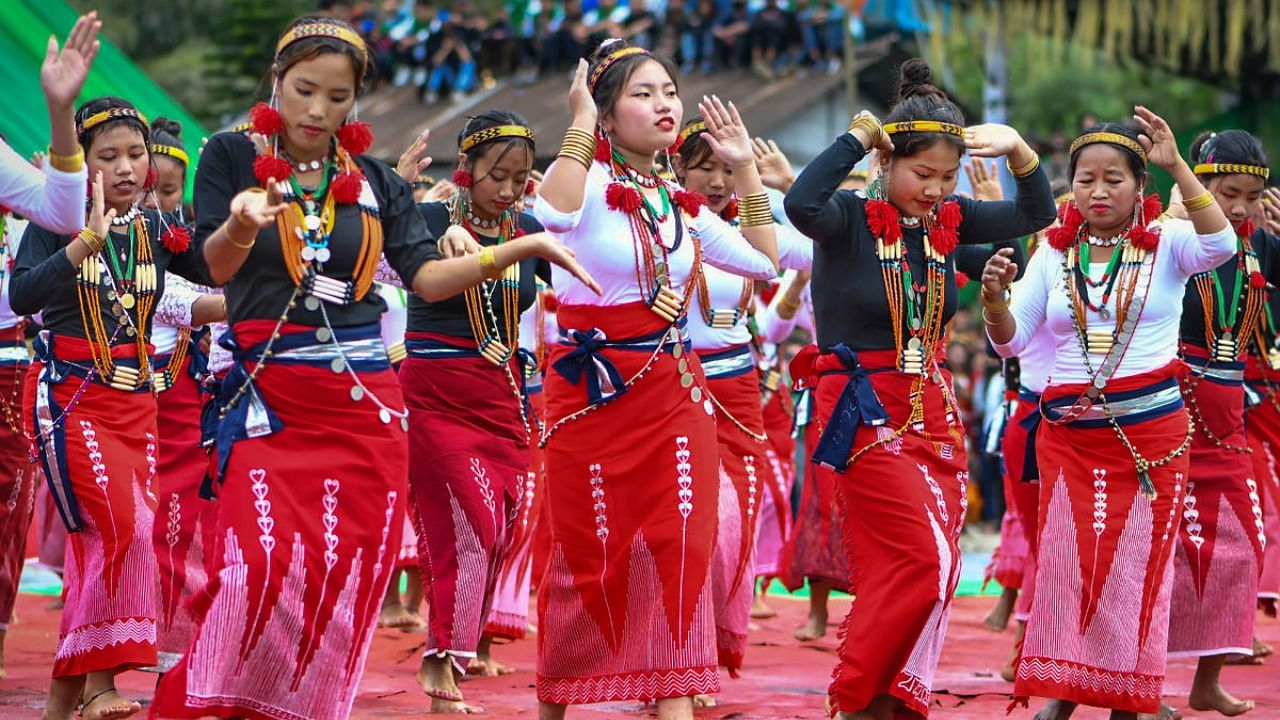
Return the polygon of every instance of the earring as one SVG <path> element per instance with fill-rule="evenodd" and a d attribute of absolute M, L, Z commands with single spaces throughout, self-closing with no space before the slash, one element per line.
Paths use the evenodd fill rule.
<path fill-rule="evenodd" d="M 452 174 L 452 182 L 460 188 L 471 188 L 474 183 L 474 179 L 470 172 L 464 168 L 460 167 Z"/>
<path fill-rule="evenodd" d="M 374 137 L 370 123 L 358 121 L 358 100 L 353 107 L 353 118 L 344 123 L 337 131 L 336 135 L 339 143 L 345 150 L 353 156 L 363 155 L 371 147 Z"/>
<path fill-rule="evenodd" d="M 597 127 L 596 134 L 596 141 L 595 160 L 599 162 L 610 163 L 612 159 L 612 151 L 608 136 L 601 125 Z"/>
<path fill-rule="evenodd" d="M 142 189 L 145 191 L 149 191 L 155 188 L 158 182 L 158 172 L 154 165 L 150 165 L 148 169 Z"/>

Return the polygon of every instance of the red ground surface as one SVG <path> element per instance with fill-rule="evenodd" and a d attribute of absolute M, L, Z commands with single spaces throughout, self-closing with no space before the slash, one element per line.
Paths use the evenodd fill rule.
<path fill-rule="evenodd" d="M 777 597 L 770 600 L 780 616 L 758 623 L 740 680 L 724 679 L 718 707 L 698 712 L 699 719 L 822 718 L 822 694 L 835 659 L 834 624 L 825 640 L 802 644 L 791 638 L 792 629 L 804 619 L 806 601 Z M 1013 635 L 992 633 L 980 624 L 994 598 L 964 597 L 957 600 L 935 688 L 935 710 L 930 717 L 967 720 L 1003 718 L 1011 685 L 1000 680 L 998 671 L 1008 651 Z M 0 682 L 0 719 L 38 718 L 47 686 L 48 669 L 57 634 L 57 613 L 44 609 L 50 598 L 23 595 L 18 602 L 19 623 L 10 629 L 7 645 L 7 677 Z M 355 718 L 395 718 L 423 716 L 426 704 L 412 677 L 417 666 L 419 637 L 381 629 L 377 633 L 353 714 Z M 469 701 L 483 705 L 489 718 L 536 717 L 533 681 L 535 641 L 531 639 L 495 649 L 498 657 L 518 669 L 512 676 L 468 680 L 463 687 Z M 1258 706 L 1246 718 L 1280 720 L 1280 657 L 1260 667 L 1228 667 L 1224 672 L 1224 684 L 1239 696 L 1257 700 Z M 1164 689 L 1170 703 L 1183 708 L 1194 665 L 1189 660 L 1174 661 Z M 580 708 L 569 717 L 657 716 L 637 703 L 617 703 Z M 155 676 L 129 672 L 118 683 L 127 696 L 146 698 Z M 1258 634 L 1280 650 L 1280 622 L 1259 615 Z M 844 616 L 849 600 L 832 601 L 832 621 Z M 1101 710 L 1081 710 L 1075 717 L 1086 720 L 1106 717 Z M 1018 709 L 1011 718 L 1029 720 L 1032 712 Z M 1221 716 L 1185 711 L 1188 718 Z"/>

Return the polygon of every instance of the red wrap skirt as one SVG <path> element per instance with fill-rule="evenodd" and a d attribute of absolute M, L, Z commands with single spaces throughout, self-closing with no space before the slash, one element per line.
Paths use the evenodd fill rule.
<path fill-rule="evenodd" d="M 568 704 L 688 696 L 719 691 L 711 571 L 719 505 L 719 452 L 713 411 L 699 362 L 684 342 L 672 342 L 665 323 L 642 302 L 616 306 L 559 306 L 559 327 L 579 331 L 582 342 L 552 345 L 545 382 L 549 436 L 546 441 L 547 495 L 552 535 L 551 557 L 539 594 L 537 695 L 541 702 Z M 597 404 L 590 404 L 592 388 L 614 389 L 649 365 L 647 371 L 621 394 Z M 602 373 L 618 381 L 594 380 L 592 373 Z M 576 384 L 564 376 L 581 367 Z"/>
<path fill-rule="evenodd" d="M 827 583 L 837 590 L 851 592 L 848 558 L 844 548 L 844 513 L 837 499 L 834 472 L 819 472 L 817 464 L 806 458 L 801 493 L 796 518 L 784 550 L 780 577 L 785 587 L 793 592 L 803 587 L 806 581 Z M 819 412 L 804 427 L 804 447 L 807 458 L 811 458 L 825 427 L 825 420 Z M 801 403 L 809 403 L 811 409 L 814 401 L 811 395 L 802 396 Z"/>
<path fill-rule="evenodd" d="M 358 393 L 332 342 L 318 341 L 315 327 L 288 324 L 254 384 L 266 408 L 280 423 L 269 433 L 234 441 L 218 491 L 215 558 L 208 585 L 191 608 L 199 619 L 195 640 L 180 662 L 161 678 L 151 710 L 152 717 L 193 718 L 212 715 L 275 720 L 338 720 L 349 715 L 388 580 L 396 566 L 405 503 L 408 447 L 405 429 L 392 412 L 404 407 L 400 387 L 383 350 L 377 326 L 337 329 L 344 355 L 364 389 Z M 222 389 L 224 401 L 240 387 L 245 374 L 252 371 L 276 323 L 252 319 L 234 325 L 234 335 L 241 349 Z M 384 413 L 372 396 L 389 408 Z"/>
<path fill-rule="evenodd" d="M 1250 354 L 1247 358 L 1246 380 L 1257 396 L 1258 402 L 1249 408 L 1246 414 L 1248 440 L 1253 452 L 1254 473 L 1262 500 L 1264 528 L 1266 541 L 1257 597 L 1270 603 L 1270 612 L 1275 615 L 1275 603 L 1280 600 L 1280 466 L 1280 371 L 1270 369 L 1265 361 Z"/>
<path fill-rule="evenodd" d="M 762 414 L 767 437 L 765 452 L 776 488 L 763 494 L 756 540 L 755 576 L 770 578 L 781 576 L 784 550 L 792 528 L 791 494 L 795 481 L 795 457 L 796 444 L 792 434 L 794 410 L 789 389 L 784 382 L 777 389 L 769 392 L 763 406 Z"/>
<path fill-rule="evenodd" d="M 829 690 L 833 711 L 856 712 L 865 709 L 876 696 L 889 695 L 901 701 L 900 716 L 928 717 L 931 689 L 946 630 L 952 598 L 960 575 L 961 554 L 957 543 L 967 510 L 966 487 L 969 476 L 963 430 L 949 401 L 951 377 L 947 370 L 937 370 L 945 387 L 927 380 L 922 391 L 923 419 L 892 440 L 885 439 L 911 417 L 910 393 L 915 377 L 895 371 L 895 351 L 862 351 L 857 356 L 889 420 L 881 427 L 859 426 L 852 440 L 855 454 L 864 449 L 842 474 L 822 465 L 816 471 L 835 487 L 844 515 L 844 545 L 857 598 L 839 630 L 839 658 Z M 817 416 L 830 422 L 843 392 L 851 380 L 835 355 L 821 355 L 814 367 L 821 376 L 816 389 Z"/>
<path fill-rule="evenodd" d="M 1015 695 L 1044 697 L 1131 712 L 1152 713 L 1158 711 L 1166 662 L 1173 561 L 1190 458 L 1186 452 L 1149 472 L 1156 494 L 1154 501 L 1141 494 L 1133 456 L 1105 420 L 1064 424 L 1040 423 L 1036 443 L 1041 482 L 1036 596 L 1016 668 Z M 1175 379 L 1181 363 L 1177 362 L 1159 370 L 1109 382 L 1105 391 L 1113 404 L 1122 400 L 1148 409 L 1129 424 L 1121 417 L 1125 434 L 1146 460 L 1159 461 L 1184 444 L 1189 426 Z M 1070 403 L 1085 389 L 1085 385 L 1060 385 L 1047 388 L 1041 404 Z"/>
<path fill-rule="evenodd" d="M 90 346 L 86 340 L 43 332 L 37 343 L 37 360 L 28 372 L 24 402 L 28 432 L 37 436 L 37 446 L 54 505 L 68 531 L 63 582 L 64 607 L 52 676 L 73 677 L 94 671 L 155 666 L 157 565 L 151 539 L 156 504 L 157 412 L 154 395 L 147 388 L 127 393 L 96 382 L 85 382 L 69 364 L 92 367 Z M 111 348 L 115 361 L 136 366 L 137 348 L 131 344 Z"/>
<path fill-rule="evenodd" d="M 1183 519 L 1174 562 L 1175 571 L 1170 610 L 1169 652 L 1170 656 L 1201 656 L 1231 653 L 1251 654 L 1259 577 L 1265 540 L 1260 493 L 1245 435 L 1243 363 L 1208 363 L 1206 354 L 1195 347 L 1185 346 L 1188 368 L 1181 381 L 1190 416 L 1198 421 L 1191 449 L 1189 474 L 1184 497 Z"/>
<path fill-rule="evenodd" d="M 201 414 L 206 397 L 188 369 L 195 358 L 186 354 L 180 367 L 168 367 L 171 356 L 156 358 L 156 368 L 167 367 L 172 384 L 157 396 L 160 433 L 158 515 L 153 532 L 153 541 L 159 569 L 158 669 L 163 672 L 171 668 L 190 645 L 195 636 L 196 620 L 189 606 L 190 599 L 207 584 L 209 567 L 214 563 L 211 551 L 215 543 L 216 504 L 200 496 L 201 485 L 209 468 L 209 454 L 201 445 Z"/>
<path fill-rule="evenodd" d="M 30 444 L 23 432 L 23 408 L 22 399 L 30 358 L 23 332 L 23 324 L 0 330 L 0 402 L 0 409 L 4 414 L 4 424 L 0 426 L 0 631 L 6 630 L 11 620 L 23 565 L 29 529 L 34 509 L 36 487 L 41 478 L 37 464 L 32 461 Z"/>
<path fill-rule="evenodd" d="M 517 359 L 510 360 L 506 371 L 481 357 L 470 340 L 417 332 L 406 334 L 407 356 L 398 375 L 410 410 L 410 486 L 416 513 L 422 583 L 428 603 L 427 655 L 449 655 L 461 669 L 474 657 L 491 610 L 498 579 L 523 496 L 529 465 L 528 435 L 521 413 L 522 400 L 507 375 L 519 382 L 521 371 Z"/>
<path fill-rule="evenodd" d="M 1024 390 L 1016 400 L 1014 410 L 1005 427 L 1002 443 L 1003 469 L 1003 482 L 1007 508 L 999 546 L 991 575 L 1003 588 L 1017 588 L 1021 590 L 1015 612 L 1017 619 L 1024 620 L 1028 617 L 1034 594 L 1034 584 L 1040 484 L 1037 479 L 1023 479 L 1028 436 L 1028 418 L 1038 414 L 1039 394 Z"/>

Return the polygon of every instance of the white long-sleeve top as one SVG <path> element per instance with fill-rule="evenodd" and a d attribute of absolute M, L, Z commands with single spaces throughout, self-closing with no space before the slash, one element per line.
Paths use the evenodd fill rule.
<path fill-rule="evenodd" d="M 1229 226 L 1214 234 L 1198 235 L 1190 221 L 1169 219 L 1151 226 L 1160 229 L 1160 239 L 1155 254 L 1145 302 L 1131 342 L 1113 377 L 1119 379 L 1155 370 L 1173 361 L 1177 355 L 1183 295 L 1187 281 L 1192 275 L 1214 269 L 1232 256 L 1236 248 L 1234 233 Z M 1072 318 L 1071 304 L 1063 271 L 1064 253 L 1044 245 L 1032 256 L 1023 278 L 1013 286 L 1011 309 L 1018 325 L 1014 337 L 1006 344 L 992 344 L 1002 357 L 1019 355 L 1026 351 L 1037 334 L 1046 333 L 1052 336 L 1053 365 L 1047 385 L 1082 383 L 1090 381 L 1083 362 Z M 1104 321 L 1096 311 L 1085 309 L 1089 327 L 1111 327 L 1115 318 Z M 1100 280 L 1105 272 L 1106 263 L 1091 263 L 1087 273 L 1095 280 Z"/>
<path fill-rule="evenodd" d="M 22 319 L 12 311 L 9 299 L 9 272 L 11 263 L 16 254 L 23 235 L 28 225 L 27 221 L 9 215 L 3 217 L 4 228 L 3 236 L 0 240 L 4 244 L 0 248 L 0 328 L 12 328 Z"/>
<path fill-rule="evenodd" d="M 609 306 L 648 300 L 636 281 L 636 253 L 628 215 L 609 208 L 605 199 L 606 189 L 612 178 L 604 164 L 594 163 L 587 176 L 582 207 L 575 212 L 561 212 L 539 194 L 533 209 L 534 216 L 549 231 L 575 252 L 577 260 L 604 289 L 599 296 L 562 268 L 553 265 L 552 283 L 561 304 Z M 700 236 L 704 261 L 713 266 L 747 278 L 769 280 L 777 275 L 769 258 L 745 242 L 741 234 L 705 207 L 690 223 Z M 692 271 L 694 252 L 687 229 L 678 249 L 668 257 L 668 271 L 673 289 L 684 292 Z M 663 243 L 668 246 L 675 237 L 677 208 L 673 209 L 659 228 Z"/>
<path fill-rule="evenodd" d="M 1054 355 L 1056 348 L 1053 337 L 1050 333 L 1042 332 L 1034 336 L 1022 353 L 1018 354 L 1019 362 L 1020 383 L 1023 389 L 1039 394 L 1043 393 L 1054 367 L 1055 360 Z"/>
<path fill-rule="evenodd" d="M 151 338 L 157 356 L 168 355 L 175 350 L 180 330 L 184 328 L 192 328 L 192 314 L 194 305 L 204 291 L 198 286 L 172 273 L 166 273 L 164 293 L 156 307 Z"/>
<path fill-rule="evenodd" d="M 712 351 L 748 343 L 752 339 L 747 324 L 747 314 L 743 313 L 733 327 L 721 329 L 711 327 L 703 318 L 700 293 L 694 297 L 689 310 L 688 328 L 693 348 L 697 352 Z M 710 309 L 732 310 L 736 308 L 742 295 L 744 279 L 741 275 L 733 274 L 704 263 L 703 269 Z M 813 242 L 790 226 L 775 224 L 780 268 L 785 269 L 808 269 L 812 266 L 813 254 Z"/>
<path fill-rule="evenodd" d="M 779 314 L 778 309 L 788 287 L 796 281 L 796 272 L 788 271 L 784 276 L 781 286 L 768 306 L 759 322 L 760 330 L 767 342 L 779 344 L 785 342 L 798 326 L 807 330 L 816 338 L 813 303 L 809 283 L 801 290 L 801 305 L 791 319 L 784 319 Z"/>
<path fill-rule="evenodd" d="M 66 173 L 56 169 L 46 162 L 42 171 L 32 165 L 4 142 L 0 140 L 0 202 L 39 226 L 56 233 L 71 234 L 85 226 L 85 208 L 87 184 L 87 168 L 83 167 L 76 173 Z"/>

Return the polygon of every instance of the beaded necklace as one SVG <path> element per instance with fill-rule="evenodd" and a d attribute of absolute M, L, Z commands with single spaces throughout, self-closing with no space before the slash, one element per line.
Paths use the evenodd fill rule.
<path fill-rule="evenodd" d="M 111 233 L 107 233 L 106 244 L 107 263 L 98 255 L 89 255 L 81 265 L 76 279 L 83 328 L 89 341 L 94 366 L 100 377 L 115 389 L 132 391 L 146 383 L 151 375 L 145 331 L 156 300 L 157 274 L 149 235 L 144 216 L 138 215 L 128 229 L 129 244 L 124 253 L 119 250 Z M 111 345 L 122 330 L 135 341 L 140 368 L 135 369 L 115 364 L 111 354 Z M 108 336 L 103 318 L 102 289 L 118 324 L 116 330 Z"/>
<path fill-rule="evenodd" d="M 734 327 L 746 317 L 753 295 L 754 282 L 746 277 L 742 281 L 742 289 L 738 300 L 733 308 L 727 309 L 711 307 L 710 296 L 706 281 L 705 272 L 699 274 L 696 292 L 702 317 L 707 326 L 716 329 L 729 329 Z M 735 215 L 732 219 L 726 219 L 729 225 L 735 229 L 740 227 L 740 222 Z"/>
<path fill-rule="evenodd" d="M 1262 318 L 1265 301 L 1265 281 L 1260 285 L 1254 278 L 1261 278 L 1259 260 L 1248 236 L 1238 236 L 1235 270 L 1229 303 L 1225 297 L 1223 285 L 1216 270 L 1198 274 L 1193 278 L 1200 296 L 1202 306 L 1206 345 L 1213 361 L 1230 362 L 1239 358 L 1246 345 L 1239 339 L 1250 337 Z M 1243 317 L 1239 316 L 1241 294 L 1245 294 L 1245 311 Z"/>

